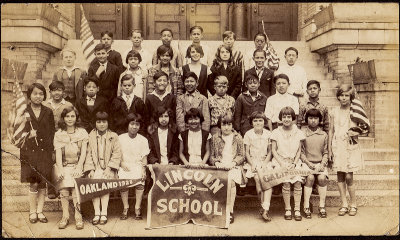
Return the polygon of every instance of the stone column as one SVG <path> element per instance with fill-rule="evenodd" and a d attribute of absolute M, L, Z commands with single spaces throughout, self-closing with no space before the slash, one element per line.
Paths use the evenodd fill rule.
<path fill-rule="evenodd" d="M 232 24 L 233 26 L 232 31 L 236 33 L 237 40 L 247 40 L 247 36 L 246 11 L 246 4 L 244 3 L 234 3 L 233 6 L 233 20 Z"/>
<path fill-rule="evenodd" d="M 130 3 L 129 6 L 128 10 L 129 12 L 129 35 L 131 35 L 132 30 L 138 29 L 143 31 L 142 22 L 142 8 L 141 4 L 137 3 Z"/>

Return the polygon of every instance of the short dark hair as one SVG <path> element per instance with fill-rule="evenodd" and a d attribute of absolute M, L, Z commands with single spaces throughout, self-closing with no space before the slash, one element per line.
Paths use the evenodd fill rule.
<path fill-rule="evenodd" d="M 97 78 L 94 76 L 90 76 L 92 77 L 87 76 L 84 80 L 84 86 L 88 86 L 86 85 L 91 82 L 95 83 L 96 86 L 99 87 L 99 83 Z"/>
<path fill-rule="evenodd" d="M 285 50 L 285 55 L 286 55 L 288 51 L 292 50 L 292 51 L 296 52 L 297 57 L 298 55 L 298 50 L 297 49 L 293 47 L 290 47 Z"/>
<path fill-rule="evenodd" d="M 166 72 L 159 70 L 161 71 L 158 71 L 154 74 L 153 79 L 155 81 L 159 78 L 163 76 L 166 76 L 168 80 L 169 75 L 165 73 Z"/>
<path fill-rule="evenodd" d="M 234 119 L 233 120 L 233 115 L 231 111 L 232 110 L 227 110 L 224 114 L 220 115 L 217 122 L 217 125 L 220 129 L 221 127 L 221 125 L 224 124 L 229 123 L 233 123 Z"/>
<path fill-rule="evenodd" d="M 193 48 L 198 52 L 199 52 L 201 57 L 205 56 L 204 55 L 204 52 L 202 46 L 195 44 L 191 44 L 187 49 L 186 54 L 186 58 L 190 58 L 190 54 L 191 48 Z"/>
<path fill-rule="evenodd" d="M 259 77 L 253 74 L 248 74 L 245 79 L 245 81 L 246 85 L 248 81 L 253 80 L 258 80 L 256 81 L 260 82 L 258 78 Z"/>
<path fill-rule="evenodd" d="M 105 120 L 109 121 L 109 116 L 107 112 L 101 110 L 97 112 L 96 111 L 95 117 L 95 121 L 100 120 Z"/>
<path fill-rule="evenodd" d="M 75 112 L 76 116 L 76 120 L 75 127 L 79 127 L 81 126 L 80 123 L 79 113 L 77 109 L 73 106 L 68 106 L 70 107 L 66 107 L 61 113 L 60 118 L 58 123 L 58 127 L 61 129 L 65 131 L 66 129 L 66 124 L 64 119 L 67 114 L 73 111 Z"/>
<path fill-rule="evenodd" d="M 47 93 L 45 88 L 42 84 L 35 82 L 36 83 L 32 83 L 28 88 L 27 93 L 27 97 L 30 101 L 31 95 L 32 93 L 34 88 L 37 88 L 43 92 L 44 97 L 43 101 L 46 100 L 47 96 Z"/>
<path fill-rule="evenodd" d="M 142 60 L 142 58 L 139 52 L 135 50 L 130 50 L 132 51 L 129 51 L 126 57 L 126 62 L 128 65 L 128 59 L 132 57 L 137 57 L 139 61 L 139 64 Z"/>
<path fill-rule="evenodd" d="M 53 81 L 49 86 L 49 90 L 51 91 L 55 90 L 60 89 L 64 91 L 65 90 L 65 86 L 62 81 L 60 81 L 56 80 L 58 81 Z"/>
<path fill-rule="evenodd" d="M 126 74 L 122 77 L 120 83 L 122 87 L 123 82 L 129 80 L 131 80 L 133 85 L 135 85 L 135 79 L 133 75 L 128 73 L 129 74 Z"/>
<path fill-rule="evenodd" d="M 279 74 L 273 78 L 273 83 L 276 84 L 276 82 L 279 78 L 286 79 L 289 85 L 290 83 L 289 78 L 286 74 L 280 73 L 282 74 Z"/>
<path fill-rule="evenodd" d="M 156 114 L 155 115 L 156 119 L 160 118 L 162 115 L 163 114 L 166 112 L 167 112 L 170 119 L 173 117 L 173 111 L 169 108 L 165 108 L 167 107 L 160 105 L 162 106 L 158 106 L 156 110 Z"/>
<path fill-rule="evenodd" d="M 311 117 L 318 117 L 319 119 L 320 124 L 322 121 L 322 116 L 321 112 L 317 109 L 313 108 L 314 109 L 310 109 L 306 112 L 305 117 L 305 121 L 308 125 L 308 118 Z"/>
<path fill-rule="evenodd" d="M 265 50 L 257 49 L 253 52 L 253 57 L 255 57 L 255 54 L 258 52 L 263 52 L 263 53 L 266 59 L 267 55 Z"/>
<path fill-rule="evenodd" d="M 172 37 L 173 37 L 173 33 L 171 29 L 169 28 L 165 28 L 160 31 L 160 35 L 164 34 L 163 33 L 163 32 L 168 31 L 170 32 Z"/>
<path fill-rule="evenodd" d="M 202 32 L 200 33 L 203 33 L 203 28 L 200 26 L 194 26 L 190 28 L 190 34 L 191 34 L 193 30 L 198 29 Z"/>
<path fill-rule="evenodd" d="M 106 50 L 106 45 L 101 43 L 100 43 L 96 45 L 94 49 L 95 52 L 102 50 Z"/>
<path fill-rule="evenodd" d="M 200 118 L 200 122 L 201 124 L 204 120 L 204 118 L 201 112 L 196 108 L 192 108 L 187 112 L 186 113 L 184 119 L 186 124 L 187 122 L 188 124 L 188 120 L 194 118 L 198 118 L 196 117 Z"/>
<path fill-rule="evenodd" d="M 126 127 L 128 127 L 130 123 L 130 122 L 134 121 L 139 123 L 141 125 L 143 122 L 142 116 L 140 114 L 136 113 L 129 113 L 126 118 L 127 119 L 127 123 Z"/>
<path fill-rule="evenodd" d="M 341 84 L 337 90 L 336 96 L 338 100 L 339 95 L 340 96 L 345 92 L 351 91 L 350 92 L 350 101 L 353 101 L 355 98 L 355 91 L 351 84 Z"/>
<path fill-rule="evenodd" d="M 160 45 L 157 49 L 157 58 L 160 58 L 160 56 L 166 53 L 168 53 L 171 58 L 173 57 L 173 51 L 171 47 L 163 45 Z"/>
<path fill-rule="evenodd" d="M 236 34 L 232 31 L 226 31 L 222 34 L 222 38 L 223 40 L 227 37 L 228 37 L 232 36 L 235 41 L 236 41 Z"/>
<path fill-rule="evenodd" d="M 316 80 L 311 80 L 307 82 L 307 87 L 306 85 L 307 89 L 310 85 L 315 84 L 319 87 L 317 88 L 320 88 L 320 82 Z"/>
<path fill-rule="evenodd" d="M 267 41 L 267 37 L 265 33 L 259 32 L 255 34 L 254 37 L 253 41 L 255 41 L 256 37 L 259 36 L 263 36 L 265 40 L 266 41 Z"/>
<path fill-rule="evenodd" d="M 197 83 L 198 79 L 198 76 L 193 72 L 186 72 L 183 77 L 183 83 L 187 78 L 192 77 L 196 80 Z"/>
<path fill-rule="evenodd" d="M 104 35 L 107 35 L 113 39 L 113 33 L 109 31 L 103 31 L 105 32 L 101 32 L 100 37 L 101 35 L 101 39 Z"/>
<path fill-rule="evenodd" d="M 283 121 L 282 120 L 282 117 L 285 115 L 291 115 L 293 121 L 294 120 L 296 119 L 296 115 L 294 109 L 288 106 L 283 108 L 280 111 L 279 116 L 279 120 Z"/>
<path fill-rule="evenodd" d="M 257 118 L 261 118 L 265 121 L 263 122 L 267 122 L 267 119 L 264 112 L 260 111 L 254 111 L 254 113 L 253 111 L 249 117 L 249 121 L 252 126 L 252 124 L 253 120 Z"/>
<path fill-rule="evenodd" d="M 143 31 L 139 29 L 134 29 L 133 31 L 132 29 L 131 36 L 133 36 L 133 33 L 138 33 L 142 36 L 140 37 L 143 38 Z"/>

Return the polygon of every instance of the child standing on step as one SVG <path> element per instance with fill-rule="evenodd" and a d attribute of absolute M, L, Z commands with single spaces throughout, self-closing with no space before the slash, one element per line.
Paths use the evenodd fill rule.
<path fill-rule="evenodd" d="M 279 113 L 279 119 L 283 125 L 272 131 L 271 135 L 273 160 L 277 161 L 279 163 L 280 167 L 289 170 L 298 169 L 302 169 L 302 163 L 300 159 L 302 141 L 305 139 L 304 133 L 298 129 L 294 121 L 296 117 L 295 112 L 291 107 L 283 107 Z M 302 176 L 295 176 L 283 182 L 282 189 L 282 193 L 285 205 L 285 212 L 284 217 L 287 221 L 292 219 L 292 210 L 290 201 L 291 195 L 291 185 L 294 185 L 294 217 L 296 221 L 301 221 L 302 217 L 300 211 L 300 204 L 302 193 L 302 185 L 303 180 Z"/>
<path fill-rule="evenodd" d="M 161 30 L 160 34 L 160 38 L 164 46 L 172 49 L 173 53 L 170 61 L 173 67 L 180 69 L 183 65 L 183 61 L 182 56 L 180 52 L 177 48 L 171 46 L 171 43 L 173 39 L 173 34 L 172 30 L 168 28 L 165 28 Z M 153 65 L 159 64 L 160 60 L 156 51 L 153 55 L 152 62 Z"/>
<path fill-rule="evenodd" d="M 147 157 L 150 152 L 148 140 L 145 137 L 138 133 L 140 126 L 143 122 L 142 118 L 139 114 L 131 113 L 127 117 L 127 126 L 128 132 L 120 135 L 119 140 L 121 144 L 122 156 L 121 166 L 118 173 L 119 179 L 141 179 L 140 184 L 135 186 L 135 193 L 136 197 L 135 208 L 135 220 L 142 220 L 141 206 L 146 176 Z M 120 191 L 124 209 L 120 218 L 122 220 L 126 220 L 128 215 L 129 206 L 128 197 L 128 189 Z"/>
<path fill-rule="evenodd" d="M 88 74 L 83 70 L 75 66 L 76 52 L 71 49 L 66 48 L 61 51 L 61 55 L 63 64 L 63 66 L 54 73 L 53 82 L 57 81 L 61 81 L 64 85 L 65 89 L 63 94 L 66 101 L 68 101 L 74 104 L 82 98 L 84 94 L 84 80 Z"/>
<path fill-rule="evenodd" d="M 304 163 L 303 166 L 308 170 L 312 170 L 319 173 L 307 176 L 306 182 L 304 188 L 304 211 L 306 218 L 311 219 L 311 212 L 309 206 L 309 202 L 312 191 L 312 187 L 316 178 L 318 181 L 318 193 L 320 198 L 319 209 L 319 217 L 323 218 L 327 217 L 325 206 L 327 187 L 328 172 L 327 168 L 328 160 L 328 134 L 318 127 L 322 120 L 322 115 L 320 111 L 314 108 L 307 111 L 305 115 L 305 120 L 308 126 L 302 129 L 306 136 L 302 149 L 301 158 Z"/>
<path fill-rule="evenodd" d="M 251 123 L 253 128 L 247 131 L 244 136 L 244 143 L 245 151 L 247 162 L 244 167 L 247 168 L 246 178 L 247 176 L 249 178 L 254 177 L 257 193 L 260 199 L 262 210 L 263 208 L 262 215 L 263 219 L 268 222 L 271 221 L 271 217 L 269 215 L 269 210 L 272 193 L 272 188 L 268 189 L 264 191 L 261 188 L 261 183 L 257 173 L 257 169 L 268 168 L 266 167 L 273 169 L 271 158 L 272 157 L 271 150 L 271 144 L 270 140 L 271 132 L 264 128 L 264 124 L 267 120 L 263 112 L 261 111 L 255 111 L 249 116 L 249 120 Z M 280 166 L 275 162 L 275 167 Z"/>
<path fill-rule="evenodd" d="M 202 48 L 203 53 L 199 61 L 207 66 L 211 66 L 212 62 L 211 56 L 210 55 L 210 51 L 208 46 L 204 44 L 201 44 L 201 40 L 203 39 L 203 28 L 200 26 L 194 26 L 190 28 L 190 38 L 192 41 L 192 45 L 194 45 L 198 46 Z M 186 58 L 184 60 L 184 64 L 189 64 L 190 62 L 190 57 L 187 53 L 186 56 L 185 54 Z"/>
<path fill-rule="evenodd" d="M 342 206 L 339 210 L 338 215 L 343 216 L 347 213 L 351 216 L 355 216 L 357 213 L 356 197 L 355 188 L 353 180 L 353 173 L 363 169 L 364 167 L 364 162 L 358 141 L 358 136 L 360 133 L 357 129 L 357 125 L 354 118 L 354 111 L 353 101 L 355 101 L 355 90 L 350 84 L 342 84 L 338 89 L 336 94 L 337 98 L 340 103 L 340 107 L 335 108 L 331 113 L 329 143 L 329 156 L 332 157 L 333 163 L 333 170 L 337 172 L 338 186 L 342 204 Z M 346 196 L 346 185 L 350 196 L 350 211 Z"/>
<path fill-rule="evenodd" d="M 210 165 L 218 167 L 229 168 L 229 179 L 232 179 L 231 184 L 230 197 L 229 201 L 230 211 L 230 223 L 234 223 L 233 209 L 234 211 L 234 204 L 236 196 L 236 184 L 242 185 L 245 184 L 245 179 L 242 173 L 242 166 L 244 162 L 244 148 L 242 136 L 237 132 L 233 128 L 233 117 L 231 112 L 227 112 L 222 116 L 218 119 L 218 125 L 221 130 L 212 136 L 210 144 L 211 151 L 210 160 Z"/>
<path fill-rule="evenodd" d="M 123 59 L 125 59 L 130 50 L 136 50 L 142 56 L 142 60 L 140 63 L 140 68 L 146 71 L 152 66 L 151 52 L 146 49 L 143 48 L 141 44 L 142 44 L 143 40 L 143 34 L 142 30 L 134 29 L 131 36 L 132 48 L 128 50 L 122 55 Z M 128 65 L 125 66 L 129 67 Z"/>
<path fill-rule="evenodd" d="M 75 212 L 76 229 L 80 230 L 83 229 L 83 220 L 77 200 L 77 194 L 74 187 L 75 185 L 74 178 L 82 177 L 83 173 L 83 168 L 86 157 L 88 141 L 88 134 L 85 129 L 80 127 L 78 111 L 73 107 L 66 107 L 61 114 L 60 120 L 58 124 L 60 129 L 55 133 L 54 142 L 54 147 L 56 154 L 56 165 L 59 173 L 56 187 L 60 194 L 62 209 L 63 213 L 62 218 L 58 225 L 59 229 L 64 229 L 67 227 L 69 220 L 69 197 L 71 192 L 73 200 L 73 204 Z"/>
<path fill-rule="evenodd" d="M 107 60 L 112 64 L 118 67 L 119 71 L 119 73 L 122 73 L 123 72 L 125 68 L 122 62 L 121 54 L 117 51 L 112 49 L 111 47 L 113 42 L 113 33 L 109 31 L 103 31 L 105 32 L 101 32 L 101 36 L 100 43 L 104 44 L 106 47 L 106 51 L 108 55 Z M 96 59 L 94 59 L 91 64 L 95 63 L 96 61 Z"/>
<path fill-rule="evenodd" d="M 23 132 L 29 132 L 23 145 L 20 150 L 21 166 L 21 183 L 30 183 L 29 190 L 29 221 L 35 224 L 38 220 L 43 223 L 49 222 L 43 213 L 43 208 L 45 200 L 46 188 L 46 183 L 50 183 L 51 175 L 51 167 L 53 164 L 52 157 L 54 133 L 55 131 L 54 118 L 52 110 L 42 104 L 46 97 L 46 90 L 42 84 L 38 83 L 34 83 L 28 87 L 27 98 L 30 102 L 27 106 L 26 110 L 29 115 L 28 121 L 25 125 Z"/>

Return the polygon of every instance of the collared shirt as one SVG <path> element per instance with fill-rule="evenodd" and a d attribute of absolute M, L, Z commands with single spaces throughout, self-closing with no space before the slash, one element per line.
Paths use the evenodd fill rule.
<path fill-rule="evenodd" d="M 329 131 L 329 121 L 328 108 L 324 105 L 320 104 L 319 99 L 316 99 L 315 103 L 308 100 L 307 103 L 302 102 L 300 105 L 299 111 L 299 115 L 297 120 L 297 124 L 300 129 L 303 126 L 307 126 L 307 124 L 305 121 L 305 115 L 307 111 L 314 108 L 320 111 L 322 115 L 322 120 L 320 124 L 318 125 L 322 126 L 324 131 L 327 132 Z"/>
<path fill-rule="evenodd" d="M 99 62 L 100 67 L 101 66 L 104 66 L 105 70 L 103 71 L 106 72 L 108 61 L 104 62 L 106 63 L 101 63 Z"/>
<path fill-rule="evenodd" d="M 265 112 L 266 117 L 272 121 L 274 123 L 282 122 L 279 119 L 279 114 L 282 108 L 287 107 L 291 107 L 294 111 L 297 116 L 299 113 L 299 106 L 298 99 L 292 95 L 286 92 L 285 94 L 280 94 L 279 92 L 275 92 L 277 93 L 273 95 L 268 98 L 266 103 Z M 294 118 L 293 121 L 295 120 Z"/>
<path fill-rule="evenodd" d="M 281 65 L 277 71 L 275 72 L 275 76 L 281 73 L 286 74 L 289 78 L 290 85 L 289 86 L 287 92 L 291 94 L 295 92 L 300 92 L 306 95 L 307 76 L 305 71 L 304 68 L 297 64 L 290 66 L 286 63 L 285 64 L 281 64 Z"/>
<path fill-rule="evenodd" d="M 71 77 L 73 71 L 77 68 L 79 67 L 74 66 L 70 69 L 66 68 L 68 67 L 63 66 L 62 69 L 64 69 L 66 72 L 69 78 Z"/>
<path fill-rule="evenodd" d="M 323 131 L 319 128 L 318 127 L 316 131 L 312 131 L 309 127 L 307 127 L 303 129 L 303 133 L 304 132 L 306 137 L 302 151 L 302 153 L 306 155 L 307 160 L 316 163 L 322 162 L 326 164 L 328 160 L 328 137 L 327 133 Z"/>
<path fill-rule="evenodd" d="M 96 99 L 96 95 L 93 97 L 86 96 L 87 105 L 90 106 L 94 106 L 95 101 Z"/>
<path fill-rule="evenodd" d="M 151 94 L 152 94 L 159 98 L 161 102 L 162 100 L 163 102 L 163 99 L 169 94 L 166 90 L 162 95 L 157 94 L 155 89 Z"/>
<path fill-rule="evenodd" d="M 256 72 L 259 80 L 260 79 L 261 79 L 262 74 L 264 70 L 264 67 L 260 68 L 255 67 Z"/>
<path fill-rule="evenodd" d="M 235 103 L 235 99 L 233 97 L 226 94 L 223 96 L 219 96 L 216 94 L 209 98 L 209 105 L 211 120 L 211 126 L 213 126 L 217 125 L 218 119 L 220 116 L 224 114 L 229 110 L 234 114 Z"/>
<path fill-rule="evenodd" d="M 126 103 L 128 108 L 129 109 L 130 109 L 134 95 L 133 97 L 133 94 L 128 95 L 124 93 L 122 93 L 122 96 L 121 96 Z"/>
<path fill-rule="evenodd" d="M 196 91 L 198 92 L 198 90 L 196 90 L 195 91 L 191 93 L 187 92 L 185 92 L 185 95 L 188 100 L 188 101 L 191 105 L 195 96 Z"/>
<path fill-rule="evenodd" d="M 244 145 L 248 146 L 250 152 L 250 156 L 251 156 L 253 160 L 264 160 L 268 153 L 268 147 L 270 144 L 270 140 L 271 132 L 268 130 L 263 128 L 262 134 L 256 134 L 254 130 L 254 128 L 252 128 L 245 133 L 243 140 Z"/>
<path fill-rule="evenodd" d="M 158 128 L 158 133 L 160 149 L 160 153 L 161 157 L 160 162 L 162 164 L 168 164 L 167 149 L 167 143 L 168 129 L 164 129 Z"/>
<path fill-rule="evenodd" d="M 257 90 L 256 96 L 255 97 L 248 91 L 247 91 L 242 94 L 250 96 L 252 99 L 254 101 L 261 96 L 261 93 Z"/>

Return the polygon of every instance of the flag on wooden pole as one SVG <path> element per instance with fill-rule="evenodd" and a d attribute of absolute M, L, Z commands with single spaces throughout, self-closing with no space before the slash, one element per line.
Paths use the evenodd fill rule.
<path fill-rule="evenodd" d="M 266 49 L 267 61 L 268 67 L 272 70 L 276 70 L 279 68 L 279 64 L 280 60 L 278 56 L 278 55 L 270 42 L 270 41 L 266 33 L 264 25 L 264 21 L 262 19 L 262 23 L 263 31 L 266 37 Z"/>
<path fill-rule="evenodd" d="M 8 121 L 7 134 L 12 144 L 19 148 L 21 148 L 25 142 L 26 138 L 30 132 L 25 129 L 27 122 L 26 115 L 27 103 L 20 86 L 17 77 L 14 64 L 12 62 L 11 67 L 14 72 L 14 78 L 13 93 L 12 108 L 9 117 Z M 26 63 L 23 64 L 27 65 Z M 26 65 L 25 68 L 26 70 Z"/>
<path fill-rule="evenodd" d="M 88 22 L 85 16 L 84 11 L 82 4 L 81 5 L 81 23 L 80 36 L 82 43 L 83 54 L 86 60 L 87 64 L 90 64 L 95 57 L 94 54 L 94 50 L 95 46 L 94 42 L 94 38 Z"/>

